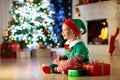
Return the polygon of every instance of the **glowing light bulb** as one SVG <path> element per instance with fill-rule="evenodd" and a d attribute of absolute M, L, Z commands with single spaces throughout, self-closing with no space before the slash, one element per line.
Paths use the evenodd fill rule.
<path fill-rule="evenodd" d="M 6 29 L 9 31 L 10 31 L 10 28 Z"/>
<path fill-rule="evenodd" d="M 25 39 L 25 43 L 28 43 L 27 39 L 26 41 Z"/>
<path fill-rule="evenodd" d="M 14 6 L 17 8 L 18 8 L 18 5 Z"/>

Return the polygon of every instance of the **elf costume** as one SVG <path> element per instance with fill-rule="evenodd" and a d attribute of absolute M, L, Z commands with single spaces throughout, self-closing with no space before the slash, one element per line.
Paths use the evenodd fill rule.
<path fill-rule="evenodd" d="M 81 27 L 77 27 L 73 21 L 69 19 L 66 19 L 64 23 L 64 24 L 68 25 L 68 26 L 73 32 L 76 38 L 75 40 L 71 42 L 67 41 L 66 41 L 64 45 L 65 51 L 65 55 L 63 56 L 61 56 L 53 61 L 53 62 L 54 63 L 49 66 L 43 66 L 42 71 L 43 69 L 43 72 L 47 74 L 52 73 L 58 73 L 65 72 L 63 73 L 67 74 L 68 69 L 74 69 L 78 70 L 81 69 L 81 64 L 85 63 L 89 63 L 89 58 L 88 53 L 89 53 L 87 48 L 80 38 L 79 37 L 81 33 L 80 29 L 79 28 Z"/>
<path fill-rule="evenodd" d="M 72 20 L 78 28 L 82 31 L 82 35 L 86 33 L 87 30 L 85 25 L 83 21 L 79 19 L 72 19 Z"/>

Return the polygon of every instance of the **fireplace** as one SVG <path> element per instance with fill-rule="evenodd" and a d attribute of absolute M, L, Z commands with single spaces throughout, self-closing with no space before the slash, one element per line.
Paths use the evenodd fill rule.
<path fill-rule="evenodd" d="M 107 19 L 99 19 L 95 20 L 91 20 L 87 21 L 88 37 L 88 41 L 87 39 L 88 45 L 107 45 L 108 43 L 108 26 Z"/>

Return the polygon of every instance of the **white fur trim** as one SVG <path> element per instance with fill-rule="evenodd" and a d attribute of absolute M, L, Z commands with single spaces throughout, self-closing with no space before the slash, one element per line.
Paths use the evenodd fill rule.
<path fill-rule="evenodd" d="M 73 47 L 76 43 L 81 42 L 82 42 L 82 39 L 78 38 L 73 41 L 72 42 L 66 41 L 65 44 L 69 45 L 69 48 Z"/>

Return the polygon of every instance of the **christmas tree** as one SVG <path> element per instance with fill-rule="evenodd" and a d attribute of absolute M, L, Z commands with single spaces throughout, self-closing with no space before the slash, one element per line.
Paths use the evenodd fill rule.
<path fill-rule="evenodd" d="M 6 32 L 5 41 L 11 42 L 18 43 L 20 44 L 21 48 L 36 48 L 40 46 L 38 45 L 42 45 L 46 47 L 59 47 L 60 43 L 58 42 L 58 38 L 55 31 L 54 27 L 55 23 L 54 19 L 55 11 L 50 7 L 52 6 L 50 2 L 50 0 L 14 0 L 13 3 L 13 5 L 9 13 L 10 13 L 10 19 L 8 29 L 7 27 Z"/>

